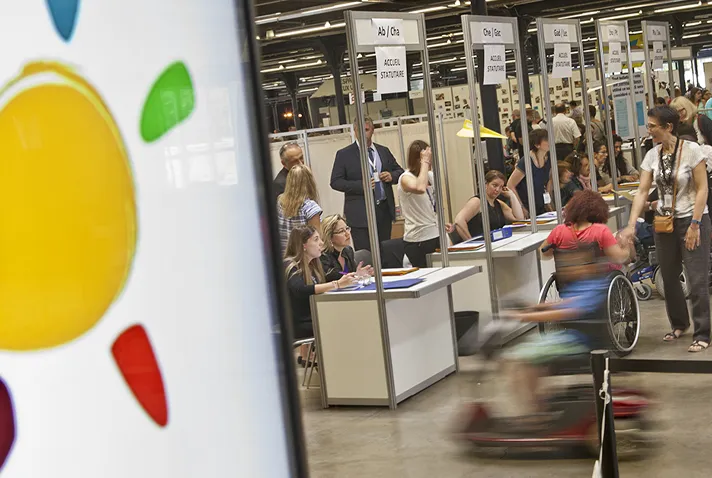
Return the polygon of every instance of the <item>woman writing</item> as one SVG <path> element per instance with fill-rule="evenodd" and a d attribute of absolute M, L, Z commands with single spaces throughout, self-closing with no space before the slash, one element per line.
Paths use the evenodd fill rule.
<path fill-rule="evenodd" d="M 614 135 L 614 144 L 615 162 L 618 172 L 618 183 L 636 181 L 640 178 L 639 172 L 623 157 L 622 148 L 623 141 L 621 137 L 617 135 Z"/>
<path fill-rule="evenodd" d="M 619 234 L 622 241 L 631 241 L 635 233 L 635 225 L 645 206 L 649 207 L 648 194 L 654 179 L 658 189 L 659 199 L 656 204 L 655 239 L 658 260 L 664 283 L 666 308 L 672 331 L 664 336 L 663 341 L 670 342 L 677 340 L 689 327 L 690 319 L 684 294 L 679 279 L 683 263 L 688 274 L 694 331 L 692 344 L 688 347 L 688 352 L 699 352 L 707 348 L 710 342 L 710 308 L 708 283 L 710 240 L 710 222 L 706 203 L 708 192 L 705 162 L 698 144 L 677 138 L 679 116 L 673 107 L 659 106 L 648 111 L 648 129 L 655 142 L 660 143 L 647 153 L 641 166 L 641 176 L 639 189 L 632 204 L 629 225 Z"/>
<path fill-rule="evenodd" d="M 323 243 L 317 230 L 311 226 L 296 226 L 290 234 L 285 256 L 286 275 L 293 321 L 295 339 L 301 339 L 313 337 L 313 329 L 311 317 L 310 296 L 350 286 L 356 283 L 355 275 L 351 273 L 343 275 L 337 280 L 325 282 L 325 275 L 319 259 L 322 253 Z"/>
<path fill-rule="evenodd" d="M 594 152 L 594 163 L 596 170 L 598 192 L 605 194 L 610 192 L 613 190 L 613 186 L 610 171 L 607 146 L 601 142 L 594 142 L 593 148 Z"/>
<path fill-rule="evenodd" d="M 318 195 L 315 180 L 310 170 L 306 166 L 298 165 L 290 168 L 287 178 L 284 193 L 278 197 L 277 205 L 278 219 L 278 226 L 282 250 L 286 249 L 288 240 L 291 232 L 295 227 L 309 225 L 320 231 L 320 219 L 322 210 L 318 203 Z"/>
<path fill-rule="evenodd" d="M 345 218 L 337 214 L 328 216 L 322 221 L 322 228 L 324 236 L 324 249 L 320 259 L 325 275 L 326 281 L 330 281 L 339 280 L 343 274 L 355 272 L 357 277 L 369 276 L 373 276 L 373 268 L 370 266 L 363 267 L 362 263 L 356 264 L 354 254 L 354 250 L 351 246 L 351 229 L 347 224 Z"/>
<path fill-rule="evenodd" d="M 433 187 L 434 180 L 431 170 L 432 155 L 430 147 L 424 141 L 416 140 L 409 146 L 407 160 L 407 169 L 400 177 L 398 183 L 398 191 L 402 213 L 405 219 L 405 230 L 404 235 L 405 253 L 413 266 L 422 268 L 427 267 L 427 254 L 434 252 L 440 246 L 439 237 L 439 231 Z"/>
<path fill-rule="evenodd" d="M 551 175 L 551 163 L 549 157 L 548 131 L 540 129 L 536 129 L 530 133 L 529 139 L 530 145 L 530 152 L 528 160 L 531 161 L 532 176 L 535 202 L 533 211 L 536 216 L 543 213 L 551 206 L 550 195 L 552 190 Z M 521 158 L 518 163 L 507 184 L 507 188 L 515 192 L 523 209 L 525 216 L 529 216 L 531 208 L 528 200 L 527 184 L 528 179 L 525 175 L 525 158 Z M 549 200 L 545 200 L 545 194 Z"/>
<path fill-rule="evenodd" d="M 485 175 L 486 193 L 490 230 L 499 229 L 515 221 L 520 221 L 524 219 L 524 214 L 516 194 L 504 187 L 505 181 L 504 175 L 496 170 L 491 170 Z M 451 235 L 452 242 L 455 244 L 483 234 L 482 217 L 481 213 L 482 205 L 480 198 L 476 196 L 471 198 L 459 212 L 455 218 L 454 229 Z M 507 197 L 511 203 L 511 207 L 499 199 L 500 195 Z"/>

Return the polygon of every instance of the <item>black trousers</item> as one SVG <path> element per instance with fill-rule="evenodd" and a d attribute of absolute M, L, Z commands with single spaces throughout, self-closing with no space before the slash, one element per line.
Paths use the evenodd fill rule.
<path fill-rule="evenodd" d="M 376 205 L 376 220 L 378 232 L 379 246 L 383 242 L 391 238 L 392 226 L 392 218 L 387 200 Z M 368 227 L 352 227 L 351 234 L 354 246 L 354 250 L 371 250 Z"/>
<path fill-rule="evenodd" d="M 556 143 L 555 147 L 557 159 L 557 161 L 562 161 L 566 159 L 566 157 L 574 151 L 574 147 L 573 144 L 561 143 Z"/>
<path fill-rule="evenodd" d="M 685 235 L 691 223 L 691 217 L 674 219 L 674 231 L 670 233 L 655 233 L 656 250 L 660 268 L 663 278 L 665 294 L 665 302 L 667 313 L 672 329 L 686 330 L 690 324 L 690 318 L 684 293 L 679 278 L 684 264 L 689 282 L 690 294 L 689 298 L 692 314 L 692 322 L 694 326 L 693 340 L 699 340 L 710 343 L 710 308 L 708 283 L 710 244 L 710 219 L 706 213 L 702 218 L 700 229 L 701 245 L 692 251 L 688 251 L 685 245 Z"/>
<path fill-rule="evenodd" d="M 413 267 L 426 268 L 427 266 L 427 255 L 436 251 L 440 246 L 440 237 L 421 242 L 410 242 L 404 241 L 405 247 L 405 252 Z"/>

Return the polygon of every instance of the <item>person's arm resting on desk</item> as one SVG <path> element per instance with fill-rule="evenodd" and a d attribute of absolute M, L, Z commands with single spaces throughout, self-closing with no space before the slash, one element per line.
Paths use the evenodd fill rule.
<path fill-rule="evenodd" d="M 346 178 L 346 159 L 342 151 L 337 152 L 331 176 L 330 185 L 332 189 L 348 194 L 357 195 L 363 195 L 363 185 L 361 180 L 350 180 Z"/>

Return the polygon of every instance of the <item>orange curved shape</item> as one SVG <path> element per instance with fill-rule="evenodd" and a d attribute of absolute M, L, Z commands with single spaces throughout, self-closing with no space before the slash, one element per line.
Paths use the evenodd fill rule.
<path fill-rule="evenodd" d="M 96 90 L 74 71 L 58 63 L 36 62 L 27 65 L 21 74 L 0 91 L 0 204 L 0 324 L 0 349 L 17 350 L 33 350 L 57 346 L 81 336 L 98 322 L 123 288 L 132 263 L 136 241 L 136 212 L 133 181 L 128 158 L 121 135 L 109 110 Z"/>

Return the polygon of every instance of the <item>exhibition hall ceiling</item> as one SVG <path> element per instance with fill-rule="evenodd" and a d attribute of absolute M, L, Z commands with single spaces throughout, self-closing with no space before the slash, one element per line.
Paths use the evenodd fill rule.
<path fill-rule="evenodd" d="M 324 47 L 345 47 L 344 11 L 354 9 L 365 11 L 423 12 L 426 19 L 428 51 L 435 82 L 461 82 L 465 77 L 463 40 L 460 16 L 471 12 L 470 0 L 359 0 L 349 1 L 331 0 L 255 0 L 258 41 L 261 51 L 263 87 L 268 97 L 281 97 L 287 94 L 283 74 L 294 74 L 298 82 L 298 90 L 301 95 L 311 94 L 325 80 L 331 78 L 331 69 L 324 55 Z M 536 37 L 534 19 L 538 17 L 581 19 L 586 64 L 593 63 L 596 39 L 594 19 L 627 19 L 632 36 L 641 32 L 640 20 L 679 22 L 683 27 L 682 44 L 697 49 L 712 47 L 712 1 L 678 0 L 655 1 L 635 0 L 594 0 L 585 2 L 576 0 L 487 0 L 488 13 L 492 15 L 520 17 L 529 22 L 524 35 L 536 46 Z M 372 56 L 367 55 L 359 59 L 359 68 L 367 74 L 375 70 L 375 62 Z M 340 61 L 342 75 L 349 72 L 348 62 Z M 534 67 L 530 55 L 525 54 L 530 70 Z M 414 76 L 423 76 L 416 63 Z M 349 59 L 346 53 L 341 59 Z"/>

